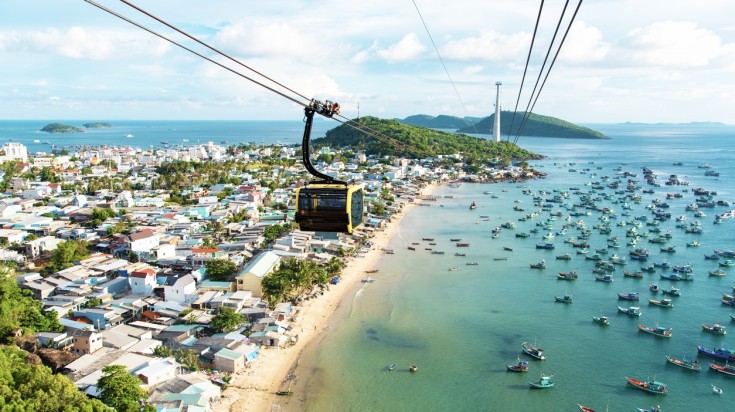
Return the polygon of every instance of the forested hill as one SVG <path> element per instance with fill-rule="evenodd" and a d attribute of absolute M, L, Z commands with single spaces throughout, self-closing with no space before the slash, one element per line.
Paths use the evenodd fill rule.
<path fill-rule="evenodd" d="M 396 120 L 389 120 L 372 117 L 362 117 L 327 131 L 326 137 L 313 140 L 313 146 L 349 147 L 353 150 L 362 151 L 369 155 L 382 155 L 402 156 L 413 158 L 435 157 L 439 155 L 449 155 L 461 153 L 467 158 L 475 159 L 481 162 L 488 162 L 496 157 L 517 160 L 537 159 L 542 156 L 523 149 L 507 141 L 496 143 L 487 139 L 472 137 L 462 134 L 449 133 L 421 127 L 403 124 Z M 366 133 L 349 126 L 349 123 L 362 130 L 369 130 L 372 135 Z"/>
<path fill-rule="evenodd" d="M 407 117 L 402 120 L 398 119 L 402 123 L 436 129 L 459 129 L 470 126 L 474 123 L 478 123 L 483 118 L 471 117 L 466 117 L 462 118 L 453 116 L 443 115 L 433 116 L 420 114 Z"/>
<path fill-rule="evenodd" d="M 531 113 L 522 131 L 521 136 L 555 137 L 583 139 L 603 139 L 607 138 L 603 133 L 556 118 L 548 116 L 544 116 Z M 514 137 L 518 131 L 525 112 L 516 112 L 515 119 L 513 119 L 513 112 L 509 111 L 501 111 L 501 135 Z M 492 134 L 495 115 L 493 114 L 472 126 L 461 128 L 459 133 L 467 133 Z M 509 132 L 511 127 L 512 122 L 512 132 Z"/>

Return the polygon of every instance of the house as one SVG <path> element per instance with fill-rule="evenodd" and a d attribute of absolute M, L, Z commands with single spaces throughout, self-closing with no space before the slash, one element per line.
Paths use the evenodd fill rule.
<path fill-rule="evenodd" d="M 232 373 L 237 373 L 241 371 L 245 368 L 246 358 L 245 354 L 240 352 L 225 348 L 223 348 L 214 354 L 214 365 L 216 370 Z"/>
<path fill-rule="evenodd" d="M 64 332 L 40 332 L 36 334 L 38 341 L 38 347 L 44 347 L 58 349 L 65 349 L 71 346 L 73 342 L 73 337 Z"/>
<path fill-rule="evenodd" d="M 247 264 L 237 276 L 237 290 L 249 290 L 253 292 L 253 296 L 258 297 L 263 297 L 261 282 L 263 278 L 277 268 L 280 262 L 280 257 L 271 251 L 267 251 L 254 258 L 251 262 Z"/>
<path fill-rule="evenodd" d="M 215 248 L 207 248 L 197 247 L 191 249 L 191 264 L 193 268 L 198 268 L 204 265 L 207 261 L 214 259 L 220 258 L 224 256 L 224 254 L 222 250 Z"/>
<path fill-rule="evenodd" d="M 174 378 L 180 374 L 181 366 L 172 358 L 167 358 L 165 359 L 157 359 L 150 362 L 145 366 L 135 371 L 135 375 L 146 385 L 150 386 L 154 386 Z"/>
<path fill-rule="evenodd" d="M 131 291 L 134 294 L 149 296 L 153 291 L 153 289 L 156 285 L 156 272 L 153 268 L 149 268 L 133 271 L 128 278 L 130 283 Z"/>
<path fill-rule="evenodd" d="M 160 235 L 156 233 L 149 229 L 145 229 L 131 234 L 129 237 L 129 249 L 132 251 L 140 254 L 142 252 L 146 253 L 152 248 L 159 245 Z"/>
<path fill-rule="evenodd" d="M 64 241 L 53 236 L 45 236 L 25 243 L 25 251 L 26 255 L 33 259 L 41 255 L 43 252 L 55 250 L 58 245 Z"/>
<path fill-rule="evenodd" d="M 193 277 L 189 274 L 176 278 L 168 278 L 164 286 L 164 294 L 166 302 L 171 301 L 182 304 L 192 301 L 198 297 L 195 295 L 196 289 L 196 283 Z"/>
<path fill-rule="evenodd" d="M 76 330 L 72 335 L 73 340 L 72 345 L 72 350 L 74 353 L 83 355 L 93 353 L 103 347 L 103 341 L 100 333 L 92 330 Z"/>

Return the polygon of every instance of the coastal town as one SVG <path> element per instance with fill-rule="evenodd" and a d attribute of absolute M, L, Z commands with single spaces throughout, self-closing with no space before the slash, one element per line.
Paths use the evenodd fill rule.
<path fill-rule="evenodd" d="M 0 150 L 3 196 L 0 202 L 0 255 L 6 277 L 13 275 L 19 288 L 29 292 L 63 326 L 54 331 L 13 330 L 16 345 L 34 354 L 53 371 L 67 376 L 87 397 L 100 397 L 99 379 L 107 374 L 107 365 L 123 365 L 147 396 L 143 401 L 160 411 L 203 411 L 228 409 L 239 398 L 239 410 L 248 410 L 248 388 L 275 396 L 295 355 L 278 362 L 278 356 L 321 332 L 316 324 L 302 320 L 310 305 L 322 305 L 320 318 L 325 318 L 340 298 L 334 290 L 360 281 L 376 262 L 399 215 L 411 205 L 431 205 L 430 187 L 443 182 L 525 179 L 534 175 L 521 167 L 488 168 L 480 175 L 466 174 L 460 155 L 415 160 L 373 156 L 321 147 L 318 166 L 324 173 L 364 186 L 366 207 L 362 225 L 350 234 L 299 231 L 294 223 L 294 191 L 308 183 L 308 175 L 299 162 L 298 147 L 278 146 L 223 147 L 213 143 L 146 150 L 123 147 L 73 147 L 32 155 L 22 143 L 8 141 Z M 285 265 L 320 273 L 295 290 L 278 290 L 267 279 Z M 244 390 L 230 395 L 227 388 L 233 384 Z M 191 165 L 213 164 L 205 173 Z M 321 296 L 334 295 L 330 304 Z"/>

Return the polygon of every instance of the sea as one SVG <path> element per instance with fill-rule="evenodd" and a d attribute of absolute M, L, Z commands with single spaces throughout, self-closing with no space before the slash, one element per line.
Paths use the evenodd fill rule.
<path fill-rule="evenodd" d="M 589 124 L 611 138 L 603 140 L 578 140 L 522 136 L 517 144 L 546 157 L 530 165 L 548 176 L 518 183 L 442 185 L 436 189 L 437 200 L 415 208 L 403 218 L 390 246 L 395 252 L 384 256 L 372 283 L 360 283 L 330 319 L 330 327 L 304 352 L 292 377 L 293 396 L 280 397 L 271 409 L 288 411 L 574 411 L 579 403 L 597 410 L 630 411 L 659 405 L 663 411 L 731 410 L 735 396 L 735 379 L 709 370 L 708 359 L 697 354 L 697 345 L 735 349 L 735 323 L 730 320 L 735 308 L 721 303 L 723 293 L 733 294 L 735 268 L 724 267 L 726 277 L 709 276 L 708 272 L 718 269 L 718 261 L 703 258 L 715 250 L 735 250 L 735 218 L 715 224 L 714 217 L 735 208 L 735 126 L 703 124 Z M 112 127 L 67 135 L 50 135 L 37 131 L 48 122 L 0 121 L 0 142 L 13 140 L 27 144 L 30 152 L 49 151 L 49 146 L 105 145 L 143 148 L 204 143 L 299 144 L 304 129 L 301 121 L 253 122 L 115 121 Z M 594 263 L 565 240 L 580 236 L 581 223 L 591 230 L 589 256 L 604 249 L 603 260 L 615 254 L 629 262 L 616 267 L 613 283 L 595 281 Z M 644 266 L 661 262 L 693 266 L 694 282 L 675 282 L 659 278 L 671 268 L 643 274 L 643 279 L 623 277 L 623 270 L 638 272 Z M 660 222 L 659 232 L 673 235 L 666 244 L 650 243 L 653 217 L 650 205 L 666 203 L 672 219 Z M 695 202 L 694 188 L 716 191 L 714 198 L 730 205 L 699 209 L 707 215 L 699 218 L 685 208 Z M 673 307 L 668 309 L 648 304 L 648 298 L 663 299 L 663 295 L 649 292 L 649 284 L 681 288 L 681 297 L 672 297 Z M 668 395 L 652 395 L 626 384 L 626 377 L 665 382 Z M 667 363 L 665 355 L 700 360 L 701 372 L 685 370 Z M 587 194 L 614 214 L 576 208 L 581 194 Z M 546 361 L 535 361 L 520 351 L 524 341 L 545 349 Z M 638 331 L 637 325 L 672 327 L 672 338 L 662 338 Z M 702 234 L 687 233 L 676 224 L 677 216 L 702 223 Z M 554 388 L 533 391 L 528 385 L 544 374 L 553 375 Z M 718 322 L 731 330 L 724 337 L 704 331 L 700 324 Z M 631 261 L 628 251 L 639 246 L 651 251 L 647 262 Z M 640 202 L 624 198 L 627 179 L 636 180 Z M 521 360 L 529 361 L 528 373 L 509 373 L 505 366 Z M 640 223 L 638 245 L 630 246 L 626 233 L 636 221 Z M 643 315 L 635 318 L 619 313 L 617 307 L 639 306 Z M 579 277 L 576 281 L 557 280 L 557 272 L 577 270 Z M 318 137 L 337 124 L 317 121 L 313 136 Z M 639 302 L 619 301 L 617 293 L 639 292 Z M 660 186 L 648 185 L 643 176 L 643 167 L 651 170 Z M 607 315 L 612 322 L 607 328 L 591 321 L 593 316 Z M 573 295 L 572 304 L 556 303 L 554 296 Z M 492 234 L 494 229 L 509 221 L 517 227 Z M 671 174 L 689 185 L 665 185 Z M 594 228 L 608 218 L 610 235 Z M 538 233 L 520 239 L 514 234 L 539 228 Z M 553 250 L 535 248 L 541 241 L 555 244 Z M 562 203 L 547 203 L 556 195 L 569 195 Z M 675 246 L 676 253 L 661 253 L 660 246 Z M 529 266 L 544 259 L 546 269 L 533 269 Z M 611 237 L 617 237 L 619 248 L 606 247 Z M 714 395 L 711 384 L 723 388 L 724 395 Z M 607 183 L 621 181 L 621 189 L 609 189 Z M 533 197 L 540 197 L 547 210 L 535 204 Z M 538 217 L 519 220 L 538 210 Z M 555 259 L 568 252 L 572 260 Z M 705 176 L 707 170 L 718 172 L 720 176 Z M 362 273 L 348 273 L 344 276 L 367 277 Z M 409 365 L 417 365 L 417 373 L 409 373 Z M 458 238 L 469 247 L 456 247 Z M 682 195 L 667 200 L 667 193 Z M 697 239 L 700 246 L 686 246 Z M 590 213 L 571 217 L 576 212 Z"/>
<path fill-rule="evenodd" d="M 709 276 L 719 262 L 703 258 L 715 250 L 735 250 L 734 219 L 715 224 L 715 216 L 735 208 L 735 126 L 615 124 L 589 126 L 611 137 L 606 140 L 577 140 L 521 137 L 517 144 L 547 157 L 531 164 L 548 177 L 519 183 L 443 185 L 436 192 L 437 200 L 428 207 L 417 207 L 405 216 L 390 246 L 395 254 L 386 254 L 372 283 L 361 283 L 332 317 L 329 329 L 302 355 L 291 382 L 292 396 L 279 398 L 272 410 L 285 411 L 574 411 L 579 404 L 601 411 L 634 411 L 659 405 L 662 411 L 731 410 L 735 393 L 735 379 L 708 369 L 709 358 L 698 356 L 697 345 L 735 349 L 735 323 L 730 320 L 735 308 L 720 303 L 724 293 L 733 294 L 735 269 L 725 267 L 726 277 Z M 604 249 L 603 260 L 615 254 L 629 262 L 616 267 L 613 283 L 596 282 L 593 263 L 564 240 L 580 235 L 579 221 L 592 231 L 588 255 Z M 662 262 L 693 266 L 694 282 L 676 282 L 659 278 L 672 269 L 643 272 L 643 279 L 624 277 L 622 271 L 640 272 L 643 267 Z M 701 209 L 707 216 L 697 217 L 685 207 L 695 202 L 694 187 L 718 192 L 714 198 L 731 204 Z M 650 243 L 653 204 L 667 204 L 671 219 L 659 223 L 660 234 L 672 233 L 667 244 Z M 615 211 L 607 214 L 590 210 L 589 215 L 570 217 L 582 192 L 596 199 L 596 205 Z M 626 384 L 626 377 L 664 382 L 669 389 L 666 395 L 650 394 Z M 648 290 L 651 282 L 663 289 L 680 288 L 681 296 L 672 298 L 673 308 L 650 305 L 647 299 L 668 297 Z M 637 181 L 640 202 L 631 201 L 605 185 L 619 180 L 624 191 L 628 178 Z M 686 370 L 666 362 L 666 355 L 700 361 L 701 372 Z M 672 338 L 663 338 L 638 331 L 637 325 L 672 327 Z M 536 361 L 520 351 L 524 341 L 544 349 L 547 360 Z M 529 382 L 538 380 L 542 374 L 553 375 L 554 388 L 530 389 Z M 701 325 L 718 322 L 731 330 L 725 337 L 704 331 Z M 700 220 L 703 232 L 696 235 L 676 226 L 681 215 L 687 224 Z M 635 222 L 641 222 L 639 244 L 629 247 L 626 234 Z M 647 262 L 630 260 L 629 250 L 642 246 L 651 252 Z M 532 199 L 540 196 L 551 209 L 524 221 L 518 219 L 540 210 Z M 516 232 L 529 232 L 546 221 L 553 227 L 526 238 L 515 238 Z M 529 361 L 528 373 L 508 372 L 506 366 L 521 360 Z M 633 318 L 618 312 L 618 307 L 640 306 L 641 316 Z M 557 280 L 558 272 L 577 270 L 577 281 Z M 648 185 L 643 177 L 643 167 L 651 170 L 660 186 Z M 619 300 L 617 293 L 639 292 L 638 302 Z M 603 235 L 594 226 L 608 219 L 612 233 Z M 606 327 L 593 322 L 592 316 L 609 316 L 611 324 Z M 570 195 L 563 205 L 545 201 L 563 193 Z M 502 229 L 496 238 L 492 229 L 512 221 L 516 229 Z M 572 294 L 573 304 L 557 303 L 554 297 Z M 671 174 L 690 185 L 665 185 Z M 554 250 L 535 249 L 540 242 L 554 243 Z M 607 248 L 608 238 L 617 237 L 619 248 Z M 660 252 L 661 246 L 675 246 L 674 254 Z M 713 394 L 711 384 L 723 389 L 724 395 Z M 572 260 L 557 260 L 555 256 L 570 253 Z M 547 269 L 530 268 L 543 259 Z M 719 172 L 719 176 L 704 176 L 707 170 Z M 457 238 L 470 247 L 456 247 Z M 345 276 L 369 276 L 362 273 L 349 273 Z M 667 200 L 667 193 L 682 195 Z M 697 239 L 700 246 L 686 246 Z M 621 177 L 626 171 L 636 176 Z M 605 189 L 591 189 L 601 183 Z"/>

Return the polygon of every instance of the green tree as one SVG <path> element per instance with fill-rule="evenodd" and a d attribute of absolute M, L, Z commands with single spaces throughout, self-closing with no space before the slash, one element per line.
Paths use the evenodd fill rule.
<path fill-rule="evenodd" d="M 82 392 L 77 389 L 73 382 L 63 375 L 52 373 L 48 367 L 41 365 L 33 365 L 27 362 L 27 353 L 14 347 L 6 346 L 0 348 L 0 403 L 0 411 L 29 411 L 52 412 L 58 411 L 69 412 L 75 411 L 90 412 L 113 412 L 111 409 L 98 400 L 90 399 Z"/>
<path fill-rule="evenodd" d="M 17 331 L 25 332 L 52 331 L 59 332 L 65 329 L 60 323 L 54 311 L 44 311 L 41 302 L 35 299 L 29 290 L 20 289 L 15 280 L 15 272 L 5 265 L 0 265 L 0 342 L 9 342 Z"/>
<path fill-rule="evenodd" d="M 102 375 L 98 381 L 97 385 L 101 392 L 100 399 L 106 404 L 113 407 L 118 411 L 139 410 L 139 404 L 141 400 L 147 399 L 148 394 L 140 387 L 141 382 L 138 378 L 130 374 L 126 366 L 120 365 L 107 365 L 102 370 Z"/>
<path fill-rule="evenodd" d="M 217 332 L 230 332 L 236 330 L 240 325 L 246 321 L 245 317 L 243 315 L 236 312 L 232 308 L 222 307 L 218 315 L 213 318 L 210 323 L 210 328 Z"/>
<path fill-rule="evenodd" d="M 327 263 L 326 268 L 327 274 L 330 276 L 334 276 L 340 274 L 344 266 L 344 264 L 341 260 L 336 257 L 332 257 Z"/>
<path fill-rule="evenodd" d="M 225 281 L 234 276 L 237 270 L 236 264 L 232 261 L 226 258 L 216 258 L 205 262 L 206 273 L 209 280 L 218 281 Z"/>
<path fill-rule="evenodd" d="M 86 306 L 90 308 L 93 308 L 98 306 L 101 304 L 101 300 L 98 298 L 92 298 L 88 300 Z"/>
<path fill-rule="evenodd" d="M 161 357 L 164 358 L 169 357 L 173 354 L 173 350 L 168 346 L 165 345 L 165 344 L 161 344 L 163 345 L 156 346 L 153 351 L 153 355 L 157 357 Z"/>
<path fill-rule="evenodd" d="M 176 360 L 178 362 L 186 368 L 190 370 L 199 371 L 199 357 L 198 353 L 194 350 L 190 349 L 185 349 L 176 349 L 173 353 Z"/>
<path fill-rule="evenodd" d="M 58 244 L 56 249 L 52 253 L 48 264 L 44 269 L 45 274 L 50 274 L 67 268 L 73 266 L 73 263 L 89 256 L 89 252 L 87 249 L 87 242 L 79 240 L 68 240 Z"/>

